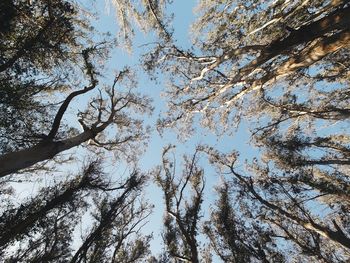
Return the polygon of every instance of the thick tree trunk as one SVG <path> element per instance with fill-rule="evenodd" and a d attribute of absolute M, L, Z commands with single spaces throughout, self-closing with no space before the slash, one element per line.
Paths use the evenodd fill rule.
<path fill-rule="evenodd" d="M 39 162 L 50 159 L 59 153 L 72 148 L 81 144 L 95 137 L 97 131 L 87 130 L 82 133 L 74 137 L 64 140 L 58 141 L 54 141 L 50 140 L 41 142 L 31 148 L 25 149 L 15 152 L 8 153 L 0 156 L 0 177 L 3 177 L 7 175 L 18 171 L 22 169 L 27 168 Z"/>
<path fill-rule="evenodd" d="M 346 30 L 327 38 L 321 39 L 311 46 L 306 48 L 299 54 L 290 58 L 276 69 L 270 72 L 266 75 L 260 79 L 250 82 L 250 80 L 246 78 L 245 82 L 249 84 L 241 90 L 232 96 L 226 103 L 228 106 L 248 93 L 261 89 L 262 85 L 267 84 L 271 82 L 291 74 L 299 69 L 306 68 L 314 64 L 322 59 L 328 55 L 337 51 L 342 48 L 348 46 L 350 42 L 350 30 Z M 220 90 L 225 90 L 233 85 L 237 82 L 241 81 L 242 76 L 240 75 L 233 81 L 231 81 Z"/>
<path fill-rule="evenodd" d="M 265 55 L 267 59 L 274 57 L 281 54 L 287 54 L 291 48 L 297 45 L 309 42 L 314 40 L 320 37 L 324 37 L 325 34 L 333 32 L 337 30 L 343 30 L 349 28 L 350 22 L 350 6 L 338 10 L 316 21 L 300 27 L 300 28 L 291 32 L 288 37 L 275 41 L 268 45 Z"/>
<path fill-rule="evenodd" d="M 276 72 L 275 76 L 285 75 L 291 72 L 293 72 L 301 68 L 309 67 L 329 54 L 333 53 L 344 47 L 349 45 L 350 37 L 350 30 L 348 29 L 332 36 L 327 38 L 322 39 L 309 48 L 307 48 L 301 52 L 301 53 L 294 57 L 292 57 L 281 66 Z"/>
<path fill-rule="evenodd" d="M 301 27 L 298 29 L 291 32 L 286 38 L 278 39 L 269 44 L 266 48 L 261 51 L 261 55 L 240 70 L 239 76 L 237 76 L 236 83 L 247 76 L 260 66 L 271 59 L 275 58 L 280 55 L 284 55 L 290 53 L 292 49 L 298 45 L 305 44 L 313 41 L 319 38 L 325 38 L 326 40 L 320 40 L 325 42 L 327 41 L 326 35 L 338 30 L 343 31 L 348 31 L 350 24 L 350 6 L 343 9 L 340 9 L 317 21 L 311 23 Z M 333 37 L 328 37 L 329 40 Z M 336 35 L 339 37 L 339 34 Z"/>

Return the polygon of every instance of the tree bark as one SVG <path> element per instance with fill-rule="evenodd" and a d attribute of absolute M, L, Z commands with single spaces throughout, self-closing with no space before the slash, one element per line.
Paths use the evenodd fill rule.
<path fill-rule="evenodd" d="M 303 26 L 298 29 L 291 32 L 286 38 L 278 39 L 269 44 L 265 49 L 261 51 L 261 55 L 247 65 L 240 69 L 239 75 L 235 78 L 236 82 L 247 76 L 257 68 L 266 62 L 280 55 L 287 54 L 297 45 L 304 44 L 311 42 L 319 38 L 326 38 L 320 42 L 327 42 L 326 34 L 337 30 L 348 31 L 350 24 L 350 6 L 345 8 L 337 10 L 325 17 L 319 20 Z M 342 38 L 338 33 L 336 37 Z M 304 65 L 301 62 L 299 68 Z M 328 37 L 328 39 L 332 39 L 332 37 Z M 319 60 L 317 59 L 312 59 L 313 60 Z"/>
<path fill-rule="evenodd" d="M 8 153 L 0 156 L 0 177 L 3 177 L 9 174 L 14 173 L 22 169 L 27 168 L 39 162 L 50 159 L 59 153 L 65 151 L 81 144 L 95 137 L 97 133 L 98 133 L 105 128 L 101 127 L 94 130 L 87 130 L 80 134 L 74 137 L 67 139 L 59 141 L 45 140 L 30 148 L 21 150 L 14 152 Z"/>

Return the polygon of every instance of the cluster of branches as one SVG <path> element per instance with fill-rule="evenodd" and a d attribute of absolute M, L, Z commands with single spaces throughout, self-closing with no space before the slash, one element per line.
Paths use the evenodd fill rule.
<path fill-rule="evenodd" d="M 277 85 L 285 85 L 296 80 L 306 82 L 312 85 L 321 80 L 333 81 L 343 79 L 347 76 L 347 67 L 348 63 L 346 58 L 349 35 L 349 22 L 348 18 L 349 8 L 347 1 L 329 1 L 324 7 L 321 3 L 295 2 L 291 7 L 277 2 L 267 6 L 263 3 L 259 3 L 235 1 L 226 1 L 220 4 L 216 1 L 208 1 L 200 5 L 200 10 L 203 14 L 194 26 L 194 32 L 197 36 L 196 42 L 202 43 L 198 49 L 205 55 L 197 55 L 190 51 L 185 51 L 171 45 L 158 47 L 157 52 L 150 55 L 148 66 L 152 69 L 164 68 L 164 72 L 171 72 L 173 78 L 166 96 L 170 97 L 168 115 L 160 122 L 160 126 L 171 127 L 180 119 L 186 125 L 191 123 L 195 114 L 200 113 L 203 120 L 203 125 L 216 129 L 215 118 L 219 117 L 224 127 L 230 128 L 229 124 L 232 118 L 237 125 L 241 117 L 247 115 L 247 108 L 252 97 L 257 106 L 261 101 L 262 93 L 272 90 Z M 327 62 L 327 69 L 331 74 L 322 73 L 315 76 L 306 74 L 307 68 L 322 67 L 323 62 Z M 314 111 L 326 115 L 329 110 L 326 105 L 319 105 Z M 255 8 L 264 10 L 260 12 L 249 12 Z M 337 60 L 332 62 L 331 57 L 336 55 Z M 293 25 L 294 29 L 286 26 Z"/>
<path fill-rule="evenodd" d="M 106 180 L 106 175 L 102 173 L 101 162 L 97 160 L 89 163 L 84 167 L 80 174 L 71 179 L 50 187 L 42 188 L 36 196 L 32 196 L 19 206 L 7 205 L 1 217 L 1 248 L 2 258 L 10 262 L 136 262 L 149 254 L 149 244 L 150 236 L 141 236 L 139 232 L 143 222 L 150 212 L 150 207 L 143 203 L 137 205 L 138 194 L 146 177 L 135 170 L 123 184 L 116 186 Z M 95 208 L 91 215 L 93 223 L 91 228 L 83 235 L 81 244 L 75 250 L 71 243 L 79 244 L 78 237 L 74 235 L 74 231 L 81 222 L 81 217 L 91 205 L 91 199 Z M 17 245 L 18 249 L 14 250 L 8 249 Z"/>
<path fill-rule="evenodd" d="M 160 38 L 156 50 L 145 55 L 144 66 L 147 70 L 163 69 L 171 84 L 166 94 L 169 105 L 168 113 L 159 123 L 160 128 L 167 127 L 185 129 L 181 134 L 190 134 L 199 114 L 202 125 L 218 132 L 231 131 L 243 122 L 250 128 L 251 141 L 263 154 L 256 159 L 247 162 L 246 169 L 237 169 L 240 160 L 237 152 L 222 154 L 211 147 L 199 147 L 192 157 L 184 157 L 184 172 L 178 177 L 176 161 L 169 158 L 171 147 L 164 149 L 162 167 L 156 175 L 156 181 L 164 192 L 165 207 L 164 226 L 164 252 L 159 258 L 151 257 L 148 262 L 212 262 L 213 253 L 224 262 L 345 262 L 350 259 L 349 177 L 350 137 L 348 133 L 349 103 L 349 76 L 350 2 L 345 0 L 315 1 L 202 1 L 196 9 L 200 15 L 193 27 L 194 35 L 194 50 L 186 51 L 174 45 L 171 33 L 167 28 L 164 8 L 169 1 L 144 0 L 138 1 L 113 1 L 125 43 L 130 47 L 133 31 L 130 16 L 141 25 L 142 30 L 154 29 Z M 102 68 L 95 61 L 108 58 L 109 42 L 93 43 L 89 21 L 82 18 L 78 3 L 66 0 L 5 0 L 0 3 L 0 108 L 3 113 L 0 117 L 0 171 L 2 204 L 0 244 L 1 256 L 6 262 L 138 262 L 148 256 L 150 236 L 141 235 L 140 229 L 151 208 L 138 198 L 146 176 L 131 165 L 147 138 L 148 131 L 136 114 L 151 112 L 150 100 L 132 92 L 133 76 L 129 69 L 121 70 L 110 85 L 100 84 Z M 132 174 L 120 184 L 115 184 L 104 173 L 99 160 L 88 163 L 80 173 L 49 187 L 45 187 L 19 204 L 11 200 L 11 175 L 22 177 L 24 172 L 32 176 L 42 166 L 48 175 L 54 162 L 64 153 L 73 153 L 79 147 L 97 154 L 112 150 L 116 157 L 126 156 Z M 208 221 L 203 218 L 203 204 L 205 189 L 204 170 L 198 165 L 198 155 L 204 152 L 222 175 L 222 181 L 217 187 L 218 199 L 211 209 Z M 93 223 L 77 245 L 76 229 L 82 217 Z M 84 109 L 76 101 L 91 95 Z M 67 119 L 73 119 L 68 109 L 76 110 L 77 124 Z M 125 93 L 116 90 L 121 84 L 128 87 Z M 85 211 L 92 211 L 89 217 Z"/>
<path fill-rule="evenodd" d="M 307 262 L 345 262 L 349 260 L 350 239 L 348 198 L 349 180 L 349 69 L 350 5 L 349 1 L 236 1 L 212 1 L 202 1 L 196 9 L 200 15 L 193 27 L 194 49 L 187 51 L 171 44 L 157 46 L 155 52 L 147 56 L 146 70 L 160 70 L 169 77 L 169 87 L 165 94 L 169 105 L 167 114 L 159 122 L 159 128 L 177 128 L 181 137 L 194 133 L 199 118 L 203 127 L 211 129 L 219 134 L 226 132 L 234 133 L 236 128 L 243 124 L 250 129 L 251 144 L 258 147 L 257 159 L 247 160 L 246 169 L 237 170 L 243 160 L 230 160 L 213 149 L 205 150 L 213 161 L 233 177 L 218 187 L 219 196 L 211 222 L 219 222 L 214 226 L 204 224 L 203 232 L 207 234 L 211 248 L 225 262 Z M 181 186 L 174 185 L 172 177 L 165 176 L 161 185 L 165 194 L 166 203 L 175 198 Z M 251 240 L 250 236 L 261 236 L 261 240 Z M 183 252 L 184 260 L 190 261 L 190 257 Z M 237 149 L 239 154 L 245 149 Z"/>
<path fill-rule="evenodd" d="M 79 5 L 75 1 L 61 0 L 41 0 L 27 1 L 8 0 L 0 2 L 0 106 L 2 113 L 0 119 L 0 145 L 1 215 L 0 256 L 3 262 L 139 262 L 148 255 L 151 236 L 142 234 L 140 230 L 151 211 L 150 205 L 139 197 L 147 177 L 136 168 L 137 157 L 142 152 L 148 136 L 148 129 L 137 115 L 151 113 L 150 99 L 134 92 L 135 80 L 131 70 L 126 68 L 118 72 L 110 85 L 100 83 L 102 67 L 97 65 L 98 59 L 107 59 L 109 50 L 113 41 L 104 39 L 99 42 L 90 42 L 91 35 L 96 33 L 85 18 Z M 86 150 L 95 155 L 78 174 L 67 173 L 48 185 L 17 201 L 15 186 L 22 184 L 26 188 L 26 178 L 33 182 L 39 181 L 42 174 L 56 178 L 54 172 L 55 163 L 61 166 L 66 163 L 59 160 L 64 152 L 77 157 L 77 147 L 85 149 L 78 154 L 86 154 Z M 116 177 L 105 174 L 103 170 L 103 154 L 111 150 L 117 158 L 127 160 L 130 175 L 117 183 Z M 86 229 L 79 242 L 78 227 Z M 63 174 L 69 169 L 62 167 Z M 12 184 L 14 177 L 17 184 Z M 72 110 L 77 114 L 73 117 Z"/>
<path fill-rule="evenodd" d="M 193 156 L 184 156 L 183 171 L 180 175 L 176 171 L 177 166 L 175 157 L 169 158 L 171 145 L 163 151 L 163 164 L 155 179 L 163 191 L 165 203 L 164 228 L 163 236 L 164 244 L 163 256 L 153 262 L 208 262 L 212 262 L 214 255 L 224 262 L 308 262 L 347 262 L 349 257 L 348 216 L 348 209 L 344 199 L 344 193 L 340 191 L 334 191 L 330 194 L 330 188 L 315 185 L 311 188 L 307 181 L 300 182 L 287 176 L 282 176 L 275 174 L 266 166 L 256 163 L 248 167 L 253 175 L 245 175 L 235 167 L 238 157 L 238 153 L 223 154 L 209 146 L 198 146 Z M 205 195 L 205 180 L 204 169 L 199 166 L 199 154 L 205 154 L 210 163 L 216 167 L 218 172 L 221 176 L 221 182 L 216 187 L 217 200 L 212 206 L 209 215 L 205 218 L 206 207 L 202 205 Z M 318 212 L 322 206 L 323 210 L 332 209 L 337 215 Z M 316 203 L 322 199 L 323 204 Z"/>

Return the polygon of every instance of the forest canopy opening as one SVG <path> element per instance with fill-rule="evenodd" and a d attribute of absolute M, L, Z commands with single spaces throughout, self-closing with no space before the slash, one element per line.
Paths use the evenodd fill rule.
<path fill-rule="evenodd" d="M 0 211 L 0 258 L 5 262 L 238 262 L 348 262 L 350 258 L 350 136 L 349 132 L 350 102 L 350 2 L 343 0 L 314 1 L 310 0 L 284 1 L 224 1 L 212 0 L 182 3 L 168 0 L 105 1 L 102 8 L 98 1 L 54 0 L 5 0 L 0 3 Z M 194 6 L 192 17 L 181 17 Z"/>

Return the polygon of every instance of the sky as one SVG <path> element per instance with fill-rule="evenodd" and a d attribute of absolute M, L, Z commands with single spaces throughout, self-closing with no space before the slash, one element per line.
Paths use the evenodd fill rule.
<path fill-rule="evenodd" d="M 247 128 L 242 124 L 234 136 L 230 135 L 224 135 L 218 137 L 208 130 L 196 125 L 196 133 L 185 141 L 178 139 L 179 134 L 167 129 L 162 136 L 157 132 L 156 127 L 157 118 L 166 111 L 166 98 L 162 97 L 161 93 L 166 90 L 166 79 L 161 77 L 156 81 L 151 81 L 149 76 L 141 70 L 140 57 L 145 51 L 145 44 L 153 43 L 152 37 L 136 32 L 133 52 L 129 53 L 118 45 L 112 50 L 110 59 L 106 63 L 106 70 L 104 74 L 104 83 L 112 83 L 115 72 L 128 65 L 137 72 L 138 86 L 137 91 L 148 96 L 153 99 L 154 114 L 145 121 L 152 129 L 148 147 L 140 159 L 139 166 L 143 171 L 150 171 L 161 164 L 162 151 L 165 146 L 171 144 L 176 146 L 175 153 L 179 167 L 176 174 L 181 175 L 181 159 L 184 154 L 192 155 L 199 144 L 213 146 L 217 149 L 226 152 L 236 149 L 245 149 L 242 160 L 254 153 L 254 149 L 248 148 L 249 138 Z M 151 243 L 151 250 L 153 254 L 160 253 L 163 247 L 161 235 L 162 230 L 164 209 L 163 200 L 163 194 L 160 188 L 150 181 L 145 190 L 144 196 L 154 207 L 153 212 L 148 219 L 148 224 L 143 228 L 144 234 L 154 233 Z M 191 46 L 190 25 L 196 17 L 193 11 L 197 1 L 191 0 L 173 1 L 168 12 L 175 14 L 172 25 L 177 45 L 185 49 Z M 73 163 L 66 163 L 63 169 L 54 177 L 49 174 L 45 175 L 43 180 L 39 183 L 35 180 L 26 184 L 16 184 L 17 195 L 18 201 L 27 196 L 33 196 L 39 187 L 44 187 L 58 182 L 55 180 L 65 180 L 67 171 L 74 174 L 78 173 L 80 169 Z M 113 36 L 117 34 L 118 26 L 113 9 L 96 1 L 92 7 L 86 6 L 88 11 L 96 11 L 97 18 L 92 24 L 98 32 L 109 33 Z M 205 189 L 202 213 L 204 220 L 208 218 L 210 206 L 215 200 L 215 194 L 214 187 L 221 181 L 213 167 L 210 167 L 203 157 L 200 162 L 205 171 Z M 77 109 L 81 110 L 85 108 L 91 93 L 73 101 L 65 116 L 70 125 L 76 126 L 77 122 Z M 117 179 L 127 175 L 127 164 L 121 165 L 111 159 L 105 169 L 111 174 L 115 175 Z M 81 161 L 86 161 L 81 146 L 63 153 L 68 156 L 72 152 Z M 81 236 L 80 230 L 88 228 L 88 217 L 83 217 L 82 228 L 75 234 Z"/>
<path fill-rule="evenodd" d="M 195 134 L 184 141 L 178 138 L 183 134 L 178 134 L 171 130 L 167 130 L 161 135 L 157 132 L 156 125 L 158 117 L 167 111 L 166 99 L 160 95 L 167 89 L 166 82 L 166 76 L 160 75 L 156 82 L 151 80 L 149 76 L 143 71 L 140 62 L 141 55 L 146 51 L 148 44 L 155 41 L 154 37 L 136 31 L 133 52 L 129 52 L 118 44 L 112 49 L 110 58 L 106 61 L 102 61 L 107 68 L 103 73 L 102 82 L 108 85 L 113 82 L 113 78 L 116 71 L 128 66 L 137 73 L 136 77 L 138 82 L 136 91 L 148 96 L 153 100 L 154 113 L 149 117 L 145 117 L 145 123 L 151 127 L 150 139 L 144 154 L 140 157 L 139 166 L 142 171 L 151 171 L 161 164 L 162 151 L 164 147 L 171 144 L 176 146 L 175 153 L 177 164 L 177 175 L 182 175 L 181 158 L 183 154 L 193 155 L 197 145 L 202 144 L 212 146 L 222 152 L 229 152 L 236 149 L 240 151 L 240 159 L 236 166 L 238 172 L 242 171 L 239 167 L 244 166 L 244 161 L 258 155 L 258 150 L 250 144 L 250 133 L 244 119 L 238 129 L 233 135 L 224 134 L 219 136 L 195 123 Z M 146 199 L 154 206 L 153 212 L 148 219 L 148 223 L 142 230 L 144 234 L 154 233 L 151 243 L 151 250 L 154 255 L 162 251 L 163 245 L 161 234 L 163 226 L 164 203 L 162 190 L 150 179 L 141 198 Z M 173 23 L 170 27 L 174 28 L 174 38 L 180 48 L 185 49 L 191 46 L 190 24 L 195 20 L 196 15 L 193 10 L 198 0 L 179 0 L 174 2 L 170 5 L 169 13 L 175 13 Z M 92 7 L 86 6 L 87 11 L 96 12 L 96 20 L 92 23 L 98 32 L 110 33 L 113 38 L 118 34 L 118 24 L 112 7 L 108 7 L 108 0 L 104 1 L 95 1 Z M 216 197 L 214 187 L 221 182 L 220 174 L 211 166 L 207 163 L 204 155 L 200 162 L 205 171 L 205 184 L 204 201 L 201 215 L 203 216 L 202 222 L 208 219 L 211 206 L 215 201 Z M 122 163 L 113 159 L 112 153 L 108 152 L 108 157 L 105 163 L 106 170 L 113 179 L 125 179 L 128 175 L 128 163 Z M 73 126 L 77 124 L 77 110 L 83 110 L 94 91 L 85 96 L 81 96 L 73 102 L 65 117 L 67 122 Z M 22 196 L 33 196 L 35 191 L 38 187 L 35 180 L 32 185 L 19 184 L 18 190 Z M 60 180 L 64 180 L 66 171 L 77 174 L 79 170 L 76 161 L 64 166 L 62 171 L 57 174 L 61 175 Z M 75 153 L 76 157 L 82 162 L 86 161 L 84 148 L 80 146 L 63 154 Z M 321 123 L 316 127 L 322 127 L 319 133 L 327 136 L 327 132 L 331 134 L 336 130 L 349 128 L 334 125 L 329 131 L 328 126 L 323 127 Z M 82 226 L 75 235 L 80 236 L 82 230 L 88 230 L 90 221 L 88 214 L 82 218 Z M 53 183 L 56 178 L 48 174 L 40 185 L 45 186 Z M 321 152 L 314 152 L 315 155 L 321 156 Z M 321 211 L 319 206 L 313 208 Z M 272 91 L 276 96 L 276 88 Z M 200 235 L 200 241 L 205 240 Z"/>
<path fill-rule="evenodd" d="M 177 174 L 181 176 L 181 159 L 184 154 L 192 155 L 199 144 L 213 146 L 220 151 L 227 152 L 237 149 L 246 149 L 241 157 L 242 160 L 255 152 L 247 146 L 249 142 L 248 132 L 245 125 L 241 125 L 239 129 L 234 136 L 230 135 L 215 136 L 212 132 L 197 125 L 195 134 L 185 141 L 177 139 L 182 134 L 177 134 L 173 131 L 167 129 L 161 136 L 156 129 L 157 118 L 166 111 L 166 98 L 162 97 L 161 93 L 166 90 L 166 79 L 159 77 L 157 82 L 151 81 L 149 76 L 141 70 L 140 57 L 145 51 L 145 45 L 153 42 L 152 36 L 147 36 L 138 31 L 135 36 L 133 53 L 129 53 L 118 45 L 112 50 L 110 59 L 106 63 L 106 70 L 104 74 L 104 83 L 112 83 L 115 72 L 128 65 L 137 72 L 138 85 L 137 91 L 152 98 L 153 102 L 154 112 L 152 116 L 146 119 L 146 123 L 152 127 L 149 143 L 145 153 L 140 157 L 139 166 L 142 171 L 150 171 L 161 164 L 162 151 L 165 146 L 171 144 L 176 146 L 175 153 L 178 165 Z M 144 196 L 154 207 L 153 212 L 148 219 L 148 223 L 143 229 L 144 234 L 154 233 L 151 243 L 151 250 L 153 254 L 160 253 L 163 247 L 161 235 L 162 230 L 164 209 L 163 200 L 163 194 L 160 188 L 150 181 L 145 190 Z M 173 1 L 168 12 L 175 14 L 172 25 L 177 45 L 184 49 L 191 47 L 191 39 L 189 27 L 196 17 L 193 11 L 197 1 L 190 0 Z M 27 196 L 33 196 L 38 189 L 55 183 L 59 180 L 65 180 L 67 172 L 75 174 L 79 172 L 80 168 L 74 162 L 70 163 L 65 162 L 64 168 L 53 177 L 49 174 L 45 175 L 43 180 L 39 183 L 35 180 L 31 183 L 24 184 L 20 183 L 15 185 L 18 201 Z M 109 33 L 113 36 L 117 35 L 118 25 L 112 7 L 108 8 L 108 1 L 104 5 L 96 1 L 92 7 L 86 6 L 87 11 L 96 11 L 97 19 L 92 24 L 98 32 Z M 202 214 L 204 220 L 208 218 L 210 206 L 215 200 L 215 194 L 214 187 L 221 181 L 213 167 L 210 167 L 203 157 L 200 162 L 205 171 L 205 188 Z M 77 109 L 81 110 L 85 108 L 91 93 L 73 101 L 65 116 L 67 122 L 74 126 L 78 124 L 76 115 Z M 106 167 L 107 171 L 118 179 L 127 175 L 127 164 L 121 164 L 110 159 Z M 67 156 L 71 153 L 75 152 L 75 157 L 84 162 L 85 158 L 81 146 L 62 154 Z M 87 229 L 89 218 L 83 216 L 82 229 Z M 78 230 L 77 237 L 81 234 Z"/>
<path fill-rule="evenodd" d="M 154 113 L 146 122 L 153 128 L 149 143 L 145 153 L 141 158 L 140 163 L 141 170 L 151 170 L 161 163 L 162 149 L 169 144 L 176 145 L 176 150 L 177 162 L 180 162 L 183 154 L 192 155 L 197 145 L 202 144 L 213 146 L 222 151 L 228 151 L 243 147 L 247 149 L 249 138 L 246 127 L 243 124 L 234 136 L 225 135 L 218 137 L 213 134 L 208 130 L 202 128 L 197 125 L 196 134 L 184 142 L 179 140 L 174 132 L 168 130 L 161 136 L 155 128 L 156 122 L 159 115 L 166 111 L 166 100 L 160 95 L 166 88 L 166 80 L 160 77 L 157 82 L 151 81 L 149 77 L 141 70 L 139 57 L 145 52 L 144 45 L 153 42 L 152 38 L 141 33 L 137 32 L 134 40 L 135 42 L 134 48 L 131 54 L 119 47 L 117 47 L 113 50 L 111 58 L 108 62 L 108 68 L 120 70 L 123 66 L 128 65 L 133 69 L 136 69 L 138 76 L 138 91 L 145 94 L 153 99 Z M 169 12 L 175 14 L 172 26 L 174 29 L 174 38 L 177 42 L 176 44 L 184 49 L 190 47 L 191 43 L 191 39 L 189 27 L 196 17 L 193 11 L 197 1 L 183 0 L 175 1 L 170 6 Z M 161 234 L 164 209 L 163 202 L 163 195 L 160 188 L 150 181 L 145 191 L 145 197 L 155 206 L 152 215 L 148 218 L 149 222 L 143 231 L 147 234 L 153 232 L 153 239 L 151 243 L 151 251 L 156 254 L 161 251 L 162 247 Z M 204 196 L 203 211 L 204 220 L 208 216 L 211 203 L 215 200 L 215 194 L 214 189 L 215 185 L 219 183 L 220 179 L 215 170 L 202 159 L 206 176 L 205 181 L 206 187 Z M 110 32 L 112 35 L 117 34 L 118 26 L 112 6 L 110 9 L 102 5 L 97 4 L 94 6 L 98 11 L 99 18 L 94 25 L 99 32 Z M 253 151 L 248 150 L 244 153 L 250 155 Z M 178 169 L 176 173 L 181 174 L 181 169 Z"/>

